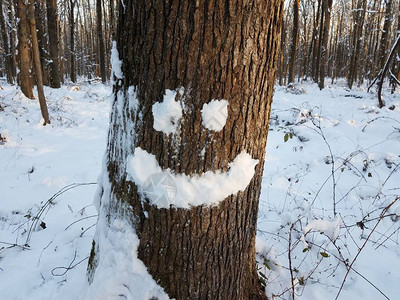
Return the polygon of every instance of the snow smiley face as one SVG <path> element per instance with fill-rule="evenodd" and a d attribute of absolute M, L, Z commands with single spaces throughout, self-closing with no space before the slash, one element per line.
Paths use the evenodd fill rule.
<path fill-rule="evenodd" d="M 225 172 L 218 170 L 214 172 L 208 171 L 200 175 L 196 174 L 190 176 L 184 173 L 176 174 L 170 169 L 162 169 L 154 155 L 141 148 L 137 147 L 132 155 L 128 157 L 127 171 L 129 180 L 134 181 L 140 192 L 146 196 L 151 205 L 155 205 L 159 208 L 170 208 L 171 205 L 175 207 L 188 209 L 191 207 L 203 205 L 208 206 L 216 205 L 227 197 L 240 191 L 244 191 L 255 174 L 255 167 L 259 161 L 243 150 L 233 161 L 228 164 L 229 169 Z M 176 132 L 179 120 L 182 116 L 182 109 L 180 103 L 175 101 L 176 91 L 167 90 L 162 102 L 158 102 L 153 105 L 152 110 L 154 119 L 153 128 L 167 135 Z M 213 100 L 202 106 L 202 124 L 208 131 L 220 131 L 224 128 L 228 115 L 228 100 Z M 177 93 L 183 93 L 182 87 Z"/>

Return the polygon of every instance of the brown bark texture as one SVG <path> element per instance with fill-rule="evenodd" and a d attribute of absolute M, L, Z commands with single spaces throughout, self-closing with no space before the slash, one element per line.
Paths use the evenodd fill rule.
<path fill-rule="evenodd" d="M 171 298 L 182 299 L 267 299 L 258 278 L 255 257 L 255 241 L 258 207 L 272 98 L 276 74 L 277 56 L 283 7 L 281 0 L 189 1 L 132 1 L 124 0 L 125 7 L 120 6 L 117 42 L 124 76 L 114 88 L 125 94 L 125 102 L 121 111 L 115 103 L 112 111 L 107 153 L 107 171 L 111 186 L 111 199 L 106 212 L 109 220 L 125 215 L 120 211 L 123 203 L 133 210 L 133 223 L 140 242 L 138 254 L 152 276 L 165 290 Z M 137 146 L 154 155 L 163 169 L 170 168 L 175 174 L 200 175 L 207 171 L 227 171 L 228 165 L 240 152 L 245 151 L 258 161 L 253 178 L 245 190 L 228 197 L 217 206 L 203 207 L 159 209 L 141 198 L 134 183 L 127 180 L 125 171 L 127 157 Z M 176 134 L 168 136 L 153 129 L 152 105 L 157 101 L 161 101 L 166 89 L 176 90 L 183 87 L 185 92 L 177 97 L 185 109 Z M 228 99 L 228 117 L 225 127 L 219 132 L 211 132 L 202 125 L 201 108 L 212 99 Z M 93 278 L 102 248 L 96 242 L 88 265 L 89 280 Z M 140 107 L 134 112 L 128 102 L 127 89 L 131 86 L 135 87 Z M 134 133 L 129 134 L 129 124 L 133 124 Z"/>
<path fill-rule="evenodd" d="M 23 94 L 30 99 L 34 99 L 33 90 L 33 86 L 32 81 L 30 75 L 30 58 L 28 41 L 29 35 L 29 28 L 27 16 L 28 14 L 27 7 L 23 0 L 18 0 L 17 4 L 19 21 L 18 26 L 18 50 L 19 64 L 20 74 L 19 83 Z"/>

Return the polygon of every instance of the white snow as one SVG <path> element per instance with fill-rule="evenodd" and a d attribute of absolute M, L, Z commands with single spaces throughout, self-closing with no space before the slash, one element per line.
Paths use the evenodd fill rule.
<path fill-rule="evenodd" d="M 182 116 L 182 108 L 179 102 L 175 100 L 177 91 L 173 90 L 166 90 L 164 97 L 162 102 L 158 102 L 154 103 L 152 109 L 154 121 L 153 126 L 155 130 L 164 132 L 166 134 L 174 133 L 176 132 L 179 121 Z"/>
<path fill-rule="evenodd" d="M 170 205 L 181 208 L 189 208 L 193 206 L 206 205 L 215 205 L 230 195 L 235 194 L 240 191 L 244 191 L 253 177 L 258 160 L 254 159 L 247 153 L 243 151 L 229 164 L 229 170 L 226 172 L 219 171 L 215 172 L 208 171 L 201 175 L 189 176 L 185 174 L 174 174 L 170 169 L 162 170 L 155 156 L 138 147 L 133 155 L 128 160 L 127 171 L 131 179 L 149 199 L 151 204 L 155 205 L 160 208 L 169 208 Z"/>
<path fill-rule="evenodd" d="M 358 256 L 359 249 L 378 221 L 383 209 L 399 196 L 400 168 L 400 102 L 399 91 L 392 95 L 389 90 L 385 90 L 386 107 L 378 110 L 376 94 L 367 92 L 363 88 L 348 90 L 344 81 L 339 82 L 320 91 L 316 84 L 306 83 L 295 86 L 301 93 L 293 94 L 285 87 L 276 87 L 272 109 L 260 203 L 257 242 L 262 241 L 258 258 L 258 266 L 268 279 L 266 283 L 267 295 L 271 298 L 275 295 L 281 295 L 278 299 L 291 299 L 291 275 L 289 269 L 291 265 L 295 282 L 305 281 L 295 286 L 295 300 L 335 299 L 347 270 L 343 260 L 350 263 L 357 258 L 340 294 L 339 299 L 385 299 L 381 291 L 390 299 L 396 299 L 400 291 L 398 284 L 400 276 L 396 270 L 400 267 L 400 223 L 396 217 L 399 203 L 394 204 Z M 288 244 L 291 237 L 291 264 L 288 259 Z M 289 132 L 293 137 L 285 138 Z"/>
<path fill-rule="evenodd" d="M 228 116 L 228 112 L 227 108 L 229 104 L 227 100 L 212 100 L 208 103 L 205 103 L 202 108 L 202 122 L 203 126 L 210 130 L 215 131 L 221 131 L 225 125 Z"/>
<path fill-rule="evenodd" d="M 331 240 L 335 240 L 338 238 L 340 231 L 340 227 L 341 223 L 339 218 L 338 218 L 334 220 L 313 220 L 307 224 L 307 225 L 304 229 L 304 233 L 308 233 L 312 231 L 318 231 L 328 236 Z"/>

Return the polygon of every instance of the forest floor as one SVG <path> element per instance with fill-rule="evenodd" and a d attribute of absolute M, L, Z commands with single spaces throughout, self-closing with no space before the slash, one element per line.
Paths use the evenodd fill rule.
<path fill-rule="evenodd" d="M 315 84 L 305 83 L 289 88 L 277 87 L 273 102 L 259 212 L 257 243 L 259 275 L 271 299 L 374 299 L 397 299 L 400 292 L 400 95 L 385 91 L 386 106 L 379 110 L 375 92 L 369 93 L 364 89 L 348 90 L 344 82 L 339 82 L 320 91 Z M 86 267 L 95 228 L 97 213 L 92 203 L 105 149 L 111 98 L 111 87 L 98 84 L 65 85 L 60 89 L 45 88 L 52 124 L 42 127 L 38 103 L 23 96 L 19 89 L 0 81 L 0 299 L 78 299 L 87 290 Z M 138 299 L 132 295 L 127 299 Z"/>

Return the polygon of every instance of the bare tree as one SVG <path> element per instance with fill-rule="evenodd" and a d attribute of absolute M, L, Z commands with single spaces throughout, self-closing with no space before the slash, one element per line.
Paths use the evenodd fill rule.
<path fill-rule="evenodd" d="M 42 115 L 44 121 L 43 125 L 50 124 L 50 121 L 46 101 L 43 88 L 42 74 L 39 48 L 36 30 L 35 9 L 34 4 L 34 0 L 29 0 L 28 9 L 29 7 L 29 16 L 31 36 L 31 40 L 33 56 L 33 60 L 35 71 L 37 86 L 39 102 Z"/>

